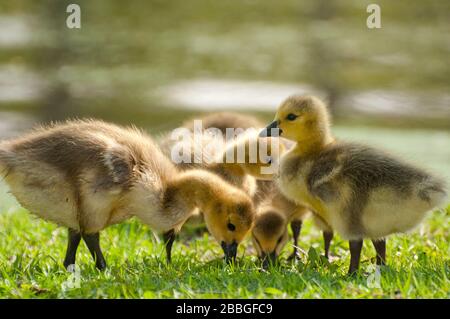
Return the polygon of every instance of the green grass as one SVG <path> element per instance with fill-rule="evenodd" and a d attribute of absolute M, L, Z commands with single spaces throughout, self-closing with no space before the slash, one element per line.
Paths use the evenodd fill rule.
<path fill-rule="evenodd" d="M 297 263 L 290 263 L 283 259 L 280 265 L 272 267 L 266 272 L 262 271 L 249 241 L 240 247 L 238 265 L 225 265 L 221 258 L 221 248 L 206 234 L 194 237 L 184 233 L 174 246 L 174 259 L 172 265 L 166 265 L 163 246 L 147 227 L 135 220 L 111 227 L 102 233 L 102 246 L 109 265 L 108 269 L 103 272 L 96 270 L 86 247 L 80 244 L 77 263 L 80 268 L 79 288 L 66 285 L 72 282 L 73 275 L 65 270 L 62 265 L 66 242 L 66 230 L 35 218 L 19 207 L 0 215 L 0 297 L 7 298 L 247 298 L 450 298 L 449 228 L 448 217 L 450 206 L 446 212 L 436 212 L 413 234 L 391 236 L 388 241 L 388 266 L 381 270 L 380 287 L 370 286 L 374 251 L 368 241 L 363 251 L 361 273 L 353 279 L 346 276 L 349 259 L 347 243 L 338 237 L 334 238 L 331 253 L 338 258 L 330 264 L 318 255 L 322 253 L 321 235 L 308 221 L 302 231 L 300 247 L 306 252 Z M 284 252 L 284 258 L 292 247 L 287 245 Z"/>
<path fill-rule="evenodd" d="M 109 267 L 105 272 L 97 271 L 84 244 L 80 245 L 77 262 L 80 269 L 80 287 L 71 289 L 67 284 L 74 276 L 63 269 L 62 262 L 66 247 L 66 230 L 34 217 L 18 206 L 0 182 L 0 298 L 183 298 L 211 298 L 215 297 L 240 298 L 450 298 L 450 226 L 449 222 L 450 206 L 444 211 L 435 212 L 416 230 L 410 234 L 390 236 L 388 240 L 388 266 L 381 270 L 380 288 L 370 285 L 373 274 L 372 260 L 375 253 L 370 242 L 366 242 L 362 257 L 361 274 L 355 278 L 347 278 L 346 273 L 349 262 L 348 244 L 337 235 L 333 241 L 331 253 L 338 258 L 330 264 L 319 257 L 322 252 L 322 241 L 320 233 L 308 220 L 302 230 L 299 247 L 305 252 L 298 263 L 288 263 L 284 258 L 280 266 L 274 267 L 267 272 L 262 272 L 251 243 L 247 241 L 239 249 L 239 261 L 237 265 L 228 266 L 223 263 L 221 247 L 206 234 L 196 237 L 189 230 L 182 233 L 174 248 L 173 265 L 166 265 L 164 247 L 157 237 L 143 224 L 135 220 L 111 227 L 102 232 L 101 242 Z M 408 131 L 378 128 L 337 126 L 334 130 L 337 136 L 347 139 L 356 140 L 383 147 L 438 173 L 450 182 L 449 167 L 450 134 L 443 131 Z M 283 257 L 288 256 L 292 247 L 290 243 L 285 249 Z"/>

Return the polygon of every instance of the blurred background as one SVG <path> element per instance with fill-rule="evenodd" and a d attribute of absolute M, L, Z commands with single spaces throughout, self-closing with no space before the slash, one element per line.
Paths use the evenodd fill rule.
<path fill-rule="evenodd" d="M 450 180 L 450 0 L 373 1 L 353 0 L 285 0 L 281 1 L 253 0 L 204 1 L 196 0 L 135 0 L 126 2 L 115 0 L 39 0 L 16 0 L 0 2 L 0 138 L 14 136 L 37 123 L 76 117 L 96 117 L 124 124 L 134 123 L 157 135 L 178 126 L 185 119 L 201 113 L 224 110 L 252 113 L 269 122 L 279 102 L 292 93 L 309 93 L 318 95 L 329 103 L 335 122 L 334 132 L 340 137 L 376 144 L 429 167 Z M 66 28 L 66 6 L 76 2 L 81 8 L 81 29 Z M 381 6 L 381 29 L 368 29 L 366 6 L 374 1 Z"/>

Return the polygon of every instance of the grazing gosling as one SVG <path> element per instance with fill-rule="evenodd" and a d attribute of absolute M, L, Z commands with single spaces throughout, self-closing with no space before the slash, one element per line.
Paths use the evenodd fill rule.
<path fill-rule="evenodd" d="M 394 233 L 409 231 L 419 224 L 428 212 L 442 203 L 446 197 L 446 192 L 444 182 L 420 169 L 400 161 L 389 155 L 367 146 L 338 141 L 331 135 L 329 116 L 327 109 L 323 102 L 313 96 L 291 96 L 281 104 L 272 123 L 262 132 L 260 136 L 271 136 L 272 129 L 278 129 L 280 135 L 297 143 L 281 159 L 278 181 L 281 191 L 290 199 L 307 205 L 314 211 L 334 230 L 338 232 L 349 241 L 351 259 L 349 273 L 357 271 L 359 267 L 360 255 L 364 238 L 371 238 L 377 253 L 377 264 L 385 264 L 385 237 Z"/>
<path fill-rule="evenodd" d="M 263 263 L 263 268 L 267 268 L 270 263 L 275 263 L 278 257 L 288 240 L 288 225 L 290 222 L 293 233 L 294 247 L 293 252 L 289 259 L 298 257 L 297 249 L 298 243 L 298 238 L 303 220 L 307 218 L 310 213 L 305 207 L 299 206 L 288 200 L 277 191 L 272 198 L 268 198 L 264 203 L 260 204 L 257 210 L 254 227 L 252 229 L 252 241 L 259 257 Z"/>
<path fill-rule="evenodd" d="M 253 202 L 243 191 L 224 181 L 215 175 L 203 170 L 180 172 L 160 150 L 150 137 L 136 128 L 126 128 L 95 120 L 77 120 L 41 128 L 14 140 L 5 141 L 0 144 L 0 171 L 13 194 L 22 206 L 44 219 L 69 229 L 68 245 L 64 264 L 65 268 L 75 263 L 75 256 L 81 237 L 85 241 L 99 269 L 103 269 L 107 266 L 99 242 L 99 232 L 108 226 L 135 216 L 154 229 L 166 231 L 180 228 L 193 211 L 197 208 L 204 212 L 206 224 L 210 232 L 222 245 L 228 258 L 234 258 L 238 245 L 250 229 L 254 218 Z"/>
<path fill-rule="evenodd" d="M 324 247 L 324 255 L 328 260 L 330 244 L 333 237 L 333 232 L 319 217 L 303 205 L 299 205 L 288 199 L 275 187 L 270 198 L 258 207 L 254 225 L 252 229 L 252 235 L 253 243 L 257 251 L 258 255 L 263 262 L 263 267 L 266 268 L 268 264 L 276 261 L 288 238 L 288 224 L 290 224 L 293 235 L 293 251 L 288 260 L 299 258 L 298 249 L 298 240 L 304 220 L 312 216 L 316 226 L 323 231 Z"/>

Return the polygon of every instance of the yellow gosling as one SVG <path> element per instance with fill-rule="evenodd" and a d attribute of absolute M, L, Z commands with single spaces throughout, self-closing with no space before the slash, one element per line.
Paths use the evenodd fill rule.
<path fill-rule="evenodd" d="M 323 221 L 342 236 L 349 240 L 351 259 L 349 272 L 352 273 L 358 270 L 363 238 L 371 238 L 377 252 L 377 264 L 385 264 L 385 237 L 393 233 L 406 232 L 414 228 L 423 220 L 427 213 L 442 203 L 446 197 L 446 192 L 444 182 L 421 169 L 403 162 L 388 154 L 368 146 L 336 140 L 331 133 L 329 115 L 326 107 L 323 102 L 313 96 L 292 96 L 283 102 L 278 109 L 274 121 L 260 135 L 270 137 L 273 129 L 278 129 L 281 136 L 295 142 L 295 146 L 281 157 L 278 181 L 281 191 L 290 199 L 307 206 L 320 216 Z"/>

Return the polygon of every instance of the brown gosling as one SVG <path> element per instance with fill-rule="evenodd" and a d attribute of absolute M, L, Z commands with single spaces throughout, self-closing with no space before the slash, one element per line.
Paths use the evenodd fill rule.
<path fill-rule="evenodd" d="M 287 242 L 288 236 L 288 224 L 290 223 L 293 236 L 293 251 L 287 260 L 293 260 L 299 258 L 298 247 L 298 240 L 304 220 L 312 216 L 316 226 L 323 231 L 324 247 L 324 256 L 329 260 L 329 250 L 331 241 L 333 237 L 333 233 L 331 229 L 305 206 L 296 204 L 281 194 L 275 186 L 270 197 L 262 204 L 258 206 L 254 225 L 252 229 L 252 235 L 253 243 L 259 257 L 263 263 L 263 268 L 267 268 L 269 264 L 275 263 L 283 248 Z"/>
<path fill-rule="evenodd" d="M 0 171 L 14 196 L 23 207 L 44 219 L 68 228 L 69 238 L 64 267 L 74 264 L 77 248 L 81 238 L 85 241 L 99 269 L 103 269 L 107 266 L 99 242 L 99 232 L 108 226 L 135 216 L 153 229 L 165 231 L 179 228 L 197 207 L 204 213 L 206 224 L 212 235 L 221 243 L 227 258 L 235 258 L 238 245 L 251 228 L 254 217 L 253 203 L 249 196 L 212 173 L 202 170 L 179 171 L 161 151 L 149 136 L 135 128 L 126 128 L 95 120 L 77 120 L 36 129 L 30 133 L 16 139 L 0 143 Z"/>
<path fill-rule="evenodd" d="M 329 114 L 323 102 L 313 96 L 291 96 L 279 106 L 274 121 L 262 132 L 260 136 L 271 136 L 274 128 L 283 137 L 293 141 L 297 144 L 281 157 L 278 183 L 281 191 L 290 199 L 307 205 L 314 211 L 333 229 L 349 241 L 351 259 L 349 273 L 354 273 L 359 269 L 360 256 L 364 238 L 372 239 L 377 255 L 377 265 L 385 264 L 386 252 L 386 244 L 385 237 L 393 233 L 406 232 L 417 226 L 432 209 L 439 206 L 447 196 L 444 182 L 421 169 L 414 167 L 376 149 L 363 145 L 336 140 L 331 133 Z"/>

